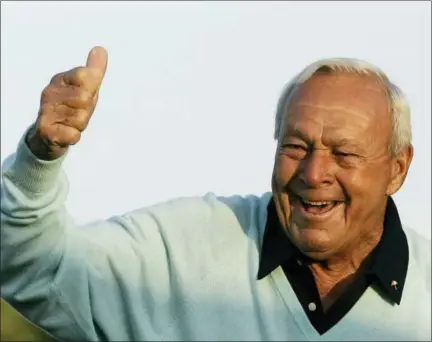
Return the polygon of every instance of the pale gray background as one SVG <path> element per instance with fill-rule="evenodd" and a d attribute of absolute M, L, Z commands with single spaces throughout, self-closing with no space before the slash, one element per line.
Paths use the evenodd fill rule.
<path fill-rule="evenodd" d="M 1 160 L 13 151 L 23 132 L 36 118 L 40 93 L 53 74 L 84 63 L 89 49 L 96 44 L 108 48 L 110 60 L 97 111 L 80 144 L 72 149 L 65 166 L 71 183 L 68 207 L 79 223 L 103 218 L 174 197 L 188 195 L 201 195 L 209 191 L 224 195 L 269 192 L 275 144 L 272 138 L 274 109 L 281 88 L 292 76 L 309 63 L 319 58 L 338 56 L 366 59 L 382 68 L 407 94 L 412 107 L 415 156 L 406 184 L 396 197 L 403 221 L 430 238 L 431 222 L 431 23 L 430 2 L 277 2 L 271 3 L 251 2 L 125 3 L 106 2 L 1 3 Z"/>

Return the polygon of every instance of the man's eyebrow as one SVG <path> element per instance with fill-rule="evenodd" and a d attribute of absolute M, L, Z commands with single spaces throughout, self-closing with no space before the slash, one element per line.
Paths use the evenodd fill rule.
<path fill-rule="evenodd" d="M 336 111 L 341 111 L 357 116 L 361 113 L 359 111 L 355 109 L 347 108 L 346 106 L 336 105 L 324 105 L 314 104 L 306 102 L 299 102 L 294 106 L 303 107 L 311 107 L 319 109 L 329 110 Z M 371 110 L 372 109 L 368 110 L 371 111 Z"/>
<path fill-rule="evenodd" d="M 294 137 L 299 138 L 305 141 L 309 141 L 312 139 L 308 137 L 309 136 L 295 127 L 291 126 L 287 126 L 286 130 L 283 135 L 283 139 L 289 138 L 290 137 Z"/>
<path fill-rule="evenodd" d="M 342 138 L 329 142 L 332 147 L 340 148 L 344 147 L 353 148 L 360 152 L 364 151 L 364 150 L 357 140 L 350 139 L 346 138 Z M 312 141 L 312 139 L 308 137 L 308 135 L 301 131 L 293 127 L 289 127 L 283 136 L 282 141 L 289 138 L 293 137 L 298 138 L 308 143 Z"/>
<path fill-rule="evenodd" d="M 355 141 L 350 139 L 344 138 L 336 140 L 335 140 L 333 144 L 338 147 L 345 146 L 350 146 L 357 147 L 360 145 Z"/>
<path fill-rule="evenodd" d="M 355 140 L 353 140 L 344 138 L 339 140 L 338 140 L 333 143 L 333 146 L 337 148 L 349 148 L 354 150 L 354 152 L 361 154 L 367 153 L 364 147 Z"/>

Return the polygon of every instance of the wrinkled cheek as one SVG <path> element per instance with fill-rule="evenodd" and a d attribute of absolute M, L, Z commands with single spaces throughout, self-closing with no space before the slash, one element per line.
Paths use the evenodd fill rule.
<path fill-rule="evenodd" d="M 273 191 L 276 191 L 280 192 L 283 190 L 284 186 L 284 182 L 281 177 L 277 172 L 274 172 L 272 181 L 272 185 Z"/>
<path fill-rule="evenodd" d="M 287 167 L 284 167 L 284 165 L 276 165 L 275 170 L 274 168 L 273 182 L 273 186 L 275 186 L 275 190 L 277 190 L 281 192 L 287 192 L 288 185 L 290 181 L 292 178 L 293 173 L 291 169 Z"/>
<path fill-rule="evenodd" d="M 272 182 L 272 191 L 279 196 L 286 195 L 287 193 L 287 185 L 288 181 L 287 177 L 283 177 L 285 175 L 278 172 L 274 172 Z"/>
<path fill-rule="evenodd" d="M 291 219 L 292 214 L 291 205 L 290 201 L 289 196 L 283 183 L 277 184 L 277 181 L 275 181 L 275 185 L 273 185 L 273 196 L 280 222 L 283 226 L 283 227 L 287 228 Z"/>
<path fill-rule="evenodd" d="M 288 185 L 293 175 L 294 171 L 293 163 L 290 159 L 283 155 L 276 157 L 274 167 L 272 183 L 272 188 L 274 196 L 274 200 L 276 204 L 278 215 L 284 226 L 290 221 L 291 211 L 291 207 L 288 192 Z"/>
<path fill-rule="evenodd" d="M 277 190 L 273 192 L 273 196 L 275 205 L 279 220 L 282 225 L 286 230 L 290 224 L 291 218 L 291 209 L 289 200 L 288 195 Z"/>

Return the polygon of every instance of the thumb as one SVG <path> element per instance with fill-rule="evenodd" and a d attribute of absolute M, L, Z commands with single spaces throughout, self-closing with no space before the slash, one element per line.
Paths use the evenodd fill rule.
<path fill-rule="evenodd" d="M 92 48 L 88 55 L 87 59 L 86 66 L 87 67 L 92 70 L 92 71 L 99 80 L 99 82 L 102 82 L 102 80 L 105 74 L 107 68 L 108 58 L 108 54 L 105 48 L 99 46 L 95 46 L 97 47 Z"/>

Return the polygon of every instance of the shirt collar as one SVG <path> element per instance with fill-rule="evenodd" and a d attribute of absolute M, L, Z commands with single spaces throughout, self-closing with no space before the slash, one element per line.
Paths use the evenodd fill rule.
<path fill-rule="evenodd" d="M 409 258 L 409 249 L 406 236 L 403 230 L 396 206 L 391 197 L 389 197 L 386 208 L 383 233 L 379 243 L 372 253 L 370 267 L 367 273 L 372 275 L 381 285 L 389 299 L 395 303 L 400 304 L 401 299 L 406 278 Z M 261 252 L 258 275 L 258 279 L 264 278 L 276 268 L 284 263 L 292 257 L 301 253 L 296 248 L 289 240 L 280 224 L 272 197 L 268 206 L 268 214 Z"/>

